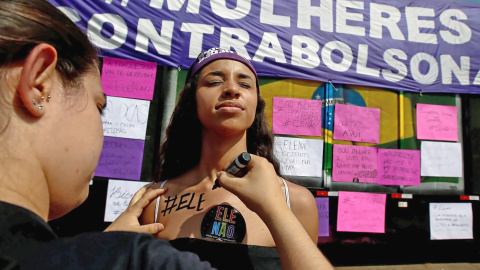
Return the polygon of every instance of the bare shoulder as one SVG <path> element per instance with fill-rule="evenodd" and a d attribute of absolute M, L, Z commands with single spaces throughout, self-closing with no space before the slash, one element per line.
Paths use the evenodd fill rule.
<path fill-rule="evenodd" d="M 154 215 L 156 203 L 156 199 L 155 199 L 151 201 L 150 202 L 144 209 L 140 217 L 139 218 L 140 224 L 144 225 L 146 224 L 150 224 L 155 222 L 154 219 Z M 161 187 L 161 182 L 157 183 L 155 183 L 149 188 L 153 189 L 157 189 Z"/>
<path fill-rule="evenodd" d="M 306 188 L 300 185 L 287 181 L 286 181 L 289 191 L 290 202 L 292 211 L 303 226 L 307 232 L 311 237 L 313 242 L 317 244 L 318 236 L 318 214 L 317 205 L 314 198 L 313 194 Z"/>
<path fill-rule="evenodd" d="M 286 181 L 289 190 L 291 206 L 293 211 L 294 211 L 295 213 L 294 208 L 300 210 L 308 210 L 303 208 L 307 207 L 314 207 L 313 211 L 314 209 L 316 212 L 316 203 L 314 198 L 311 192 L 306 188 L 300 185 L 290 182 L 291 181 Z"/>

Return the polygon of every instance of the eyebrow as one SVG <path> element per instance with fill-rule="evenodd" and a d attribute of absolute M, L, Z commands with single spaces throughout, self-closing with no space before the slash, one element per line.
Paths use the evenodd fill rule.
<path fill-rule="evenodd" d="M 210 75 L 214 75 L 217 76 L 224 75 L 224 72 L 220 70 L 216 70 L 218 71 L 213 71 L 206 74 L 205 77 Z M 253 81 L 253 78 L 249 75 L 245 73 L 240 73 L 237 75 L 241 78 L 246 79 L 252 79 Z"/>

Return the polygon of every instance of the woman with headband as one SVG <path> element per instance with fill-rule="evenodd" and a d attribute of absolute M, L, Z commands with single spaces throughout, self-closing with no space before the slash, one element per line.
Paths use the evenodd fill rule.
<path fill-rule="evenodd" d="M 164 230 L 157 234 L 158 238 L 171 240 L 172 244 L 179 249 L 197 253 L 201 259 L 209 261 L 215 267 L 227 269 L 235 263 L 235 268 L 247 269 L 253 266 L 276 268 L 280 267 L 275 241 L 263 220 L 235 195 L 224 188 L 213 188 L 218 173 L 225 175 L 223 171 L 242 153 L 248 152 L 255 160 L 260 157 L 270 165 L 265 168 L 276 174 L 277 187 L 282 189 L 283 199 L 310 237 L 311 243 L 317 244 L 318 234 L 318 215 L 313 195 L 305 188 L 284 180 L 279 172 L 279 165 L 273 155 L 273 138 L 267 127 L 264 113 L 265 103 L 260 95 L 258 77 L 252 64 L 246 59 L 236 53 L 226 49 L 212 48 L 200 54 L 189 69 L 184 86 L 168 127 L 165 140 L 160 150 L 160 161 L 155 188 L 167 188 L 166 193 L 159 197 L 147 207 L 141 217 L 141 224 L 148 224 L 156 222 L 164 224 Z M 279 205 L 269 205 L 271 209 Z M 260 194 L 267 191 L 256 191 Z"/>

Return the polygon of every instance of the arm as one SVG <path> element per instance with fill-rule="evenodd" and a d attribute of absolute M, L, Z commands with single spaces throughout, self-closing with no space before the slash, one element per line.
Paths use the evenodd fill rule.
<path fill-rule="evenodd" d="M 112 223 L 106 228 L 104 232 L 113 231 L 129 231 L 141 233 L 153 234 L 157 234 L 164 229 L 163 225 L 160 223 L 155 223 L 144 225 L 140 225 L 139 218 L 143 211 L 146 206 L 157 197 L 161 195 L 166 192 L 166 189 L 149 189 L 151 184 L 148 184 L 138 190 L 132 198 L 127 209 Z"/>
<path fill-rule="evenodd" d="M 259 215 L 268 227 L 275 241 L 282 265 L 283 269 L 334 269 L 328 260 L 320 251 L 302 225 L 292 212 L 288 207 L 284 199 L 281 189 L 278 184 L 278 178 L 272 166 L 266 159 L 252 155 L 252 160 L 247 166 L 248 173 L 243 178 L 239 178 L 228 175 L 223 171 L 218 174 L 220 185 L 236 195 L 253 211 Z"/>
<path fill-rule="evenodd" d="M 302 186 L 290 182 L 286 182 L 289 187 L 291 210 L 295 216 L 299 221 L 307 232 L 314 243 L 317 244 L 318 240 L 318 230 L 319 230 L 317 205 L 315 199 L 310 191 L 306 188 Z"/>

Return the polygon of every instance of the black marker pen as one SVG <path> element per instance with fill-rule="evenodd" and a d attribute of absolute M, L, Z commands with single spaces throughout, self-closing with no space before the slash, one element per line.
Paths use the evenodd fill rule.
<path fill-rule="evenodd" d="M 238 156 L 224 171 L 228 173 L 235 176 L 250 162 L 251 158 L 250 154 L 246 152 L 244 152 Z M 221 186 L 219 183 L 218 178 L 214 181 L 214 185 L 212 188 L 213 191 L 215 189 Z"/>

